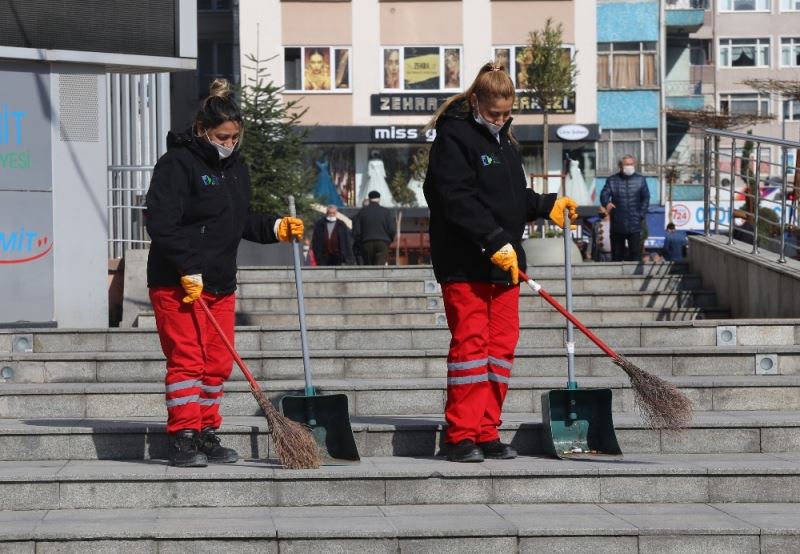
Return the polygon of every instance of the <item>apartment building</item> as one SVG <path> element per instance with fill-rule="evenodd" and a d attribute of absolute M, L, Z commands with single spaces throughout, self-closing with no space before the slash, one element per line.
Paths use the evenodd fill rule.
<path fill-rule="evenodd" d="M 530 98 L 520 93 L 515 109 L 515 133 L 520 140 L 527 173 L 538 175 L 537 190 L 559 188 L 562 173 L 570 174 L 568 186 L 591 187 L 596 171 L 595 141 L 599 138 L 596 97 L 596 33 L 594 0 L 453 0 L 383 1 L 377 0 L 321 1 L 240 0 L 238 10 L 242 79 L 247 77 L 245 57 L 250 54 L 266 61 L 271 78 L 285 87 L 285 100 L 296 100 L 308 110 L 302 122 L 308 130 L 309 165 L 316 170 L 320 186 L 332 180 L 339 196 L 336 201 L 346 206 L 359 206 L 369 189 L 404 186 L 415 192 L 415 206 L 425 207 L 417 168 L 424 166 L 425 152 L 434 135 L 422 131 L 438 104 L 468 86 L 483 63 L 496 58 L 505 64 L 522 93 L 525 60 L 524 49 L 530 31 L 543 28 L 548 16 L 563 26 L 564 47 L 575 54 L 579 70 L 575 97 L 549 116 L 551 146 L 546 164 L 542 158 L 543 125 L 541 112 Z M 382 204 L 395 205 L 393 198 L 383 196 Z"/>

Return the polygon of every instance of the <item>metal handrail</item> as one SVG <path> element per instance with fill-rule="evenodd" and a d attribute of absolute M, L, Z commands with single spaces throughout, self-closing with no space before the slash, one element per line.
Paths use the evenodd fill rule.
<path fill-rule="evenodd" d="M 787 251 L 786 232 L 794 235 L 792 255 L 796 256 L 800 247 L 800 228 L 797 224 L 798 210 L 796 193 L 800 191 L 797 162 L 793 168 L 789 166 L 789 149 L 794 149 L 800 156 L 800 142 L 716 129 L 703 129 L 704 149 L 704 234 L 709 237 L 712 233 L 719 234 L 722 228 L 727 227 L 727 244 L 732 244 L 736 236 L 745 241 L 752 240 L 752 254 L 761 255 L 760 247 L 779 254 L 778 263 L 785 263 Z M 767 233 L 761 232 L 762 206 L 771 208 L 776 214 L 777 221 L 770 220 L 765 226 Z M 729 161 L 730 167 L 725 170 L 728 187 L 723 186 L 719 176 L 723 173 L 721 159 Z M 745 157 L 736 150 L 741 146 L 743 151 L 748 142 L 752 143 L 752 156 Z M 720 222 L 720 213 L 725 211 L 722 205 L 727 202 L 728 210 L 728 223 Z M 744 203 L 738 210 L 735 206 L 737 194 L 741 196 Z M 776 189 L 775 195 L 761 195 L 764 190 Z M 786 203 L 790 192 L 793 196 L 791 206 Z M 744 220 L 743 225 L 736 226 L 737 217 Z M 788 182 L 790 172 L 794 174 L 794 183 Z M 780 152 L 779 157 L 770 155 L 776 150 Z M 722 146 L 722 139 L 727 139 L 728 144 Z M 737 191 L 737 177 L 741 186 Z M 727 194 L 727 199 L 721 197 Z"/>

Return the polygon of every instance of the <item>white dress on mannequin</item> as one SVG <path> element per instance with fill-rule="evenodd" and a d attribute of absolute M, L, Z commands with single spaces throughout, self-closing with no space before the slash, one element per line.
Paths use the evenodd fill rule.
<path fill-rule="evenodd" d="M 377 191 L 381 196 L 381 203 L 384 205 L 394 204 L 393 197 L 386 181 L 386 175 L 383 161 L 378 158 L 373 158 L 368 163 L 367 179 L 362 181 L 361 191 L 358 197 L 358 202 L 361 203 L 367 196 L 370 191 Z"/>
<path fill-rule="evenodd" d="M 416 205 L 419 207 L 427 207 L 427 203 L 424 195 L 423 188 L 423 182 L 412 177 L 407 184 L 408 188 L 414 192 L 416 199 Z"/>
<path fill-rule="evenodd" d="M 566 182 L 566 195 L 573 199 L 579 206 L 585 206 L 593 204 L 590 192 L 582 174 L 578 160 L 570 160 L 569 171 Z"/>

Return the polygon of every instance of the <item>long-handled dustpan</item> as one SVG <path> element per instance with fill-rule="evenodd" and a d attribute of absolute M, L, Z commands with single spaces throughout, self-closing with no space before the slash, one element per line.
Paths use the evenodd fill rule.
<path fill-rule="evenodd" d="M 622 455 L 615 433 L 612 415 L 612 391 L 608 389 L 580 389 L 575 379 L 574 370 L 574 356 L 573 323 L 568 318 L 566 339 L 568 380 L 566 389 L 556 389 L 542 394 L 543 446 L 546 452 L 559 458 L 577 458 L 601 456 L 618 456 Z M 572 313 L 572 278 L 570 220 L 566 209 L 564 221 L 566 311 Z M 520 277 L 530 284 L 530 280 L 523 272 Z"/>
<path fill-rule="evenodd" d="M 309 426 L 321 450 L 323 459 L 355 461 L 360 460 L 350 421 L 347 395 L 343 394 L 318 395 L 313 387 L 304 306 L 304 299 L 298 239 L 292 239 L 294 269 L 298 303 L 305 385 L 304 395 L 288 395 L 283 397 L 280 402 L 281 411 L 286 417 Z M 289 196 L 290 215 L 296 216 L 294 198 Z"/>

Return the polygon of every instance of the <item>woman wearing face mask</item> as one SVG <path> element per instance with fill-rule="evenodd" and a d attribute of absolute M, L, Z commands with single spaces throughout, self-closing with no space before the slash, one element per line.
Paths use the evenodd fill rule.
<path fill-rule="evenodd" d="M 148 286 L 162 348 L 167 359 L 166 386 L 167 432 L 170 437 L 170 464 L 183 467 L 201 467 L 209 463 L 229 463 L 237 461 L 239 455 L 232 449 L 223 447 L 216 432 L 222 421 L 219 411 L 225 381 L 232 371 L 233 359 L 196 300 L 202 296 L 232 343 L 234 339 L 234 292 L 236 288 L 236 253 L 241 238 L 264 244 L 303 236 L 303 221 L 292 217 L 279 218 L 250 213 L 251 188 L 248 172 L 238 153 L 243 131 L 243 119 L 226 80 L 213 81 L 190 130 L 183 134 L 168 133 L 168 149 L 155 166 L 146 201 L 147 229 L 152 240 L 147 265 Z"/>
<path fill-rule="evenodd" d="M 489 63 L 483 66 L 466 92 L 451 97 L 437 110 L 427 127 L 436 129 L 436 137 L 431 149 L 424 190 L 430 211 L 430 235 L 432 262 L 436 278 L 441 283 L 446 314 L 452 337 L 447 361 L 446 448 L 448 460 L 460 462 L 481 462 L 485 457 L 503 459 L 516 458 L 516 450 L 500 441 L 498 429 L 519 335 L 518 298 L 518 271 L 526 262 L 521 240 L 526 222 L 546 216 L 562 226 L 564 209 L 568 207 L 571 220 L 577 217 L 575 202 L 568 197 L 556 198 L 555 194 L 540 195 L 528 189 L 520 155 L 510 130 L 512 107 L 515 95 L 514 85 L 503 66 Z"/>

